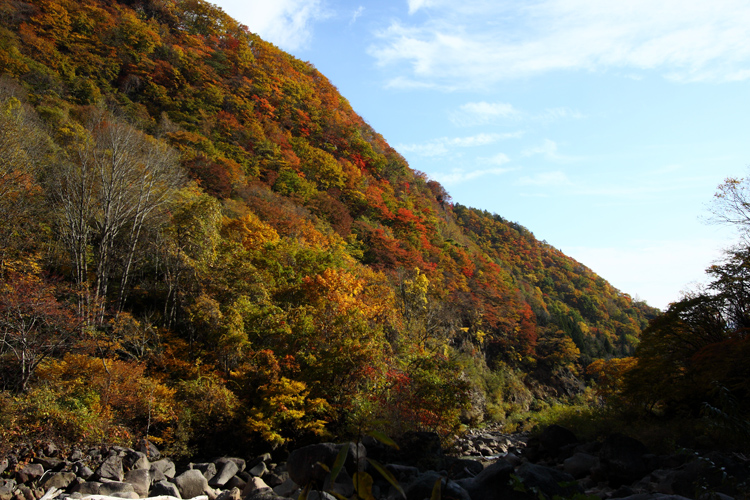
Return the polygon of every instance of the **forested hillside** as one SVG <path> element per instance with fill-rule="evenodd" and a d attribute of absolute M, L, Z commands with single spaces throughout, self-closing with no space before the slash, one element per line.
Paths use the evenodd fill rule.
<path fill-rule="evenodd" d="M 658 311 L 618 291 L 587 268 L 503 217 L 455 204 L 440 184 L 413 170 L 312 65 L 284 53 L 203 0 L 153 0 L 108 2 L 96 0 L 0 0 L 0 352 L 1 364 L 0 427 L 12 438 L 43 428 L 72 441 L 102 439 L 122 442 L 147 435 L 178 455 L 262 443 L 277 445 L 351 433 L 376 424 L 393 433 L 416 427 L 452 433 L 460 423 L 502 418 L 536 398 L 560 397 L 591 360 L 632 354 L 642 329 Z"/>

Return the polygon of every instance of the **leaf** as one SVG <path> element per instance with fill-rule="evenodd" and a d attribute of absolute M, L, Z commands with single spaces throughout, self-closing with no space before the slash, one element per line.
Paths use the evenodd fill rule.
<path fill-rule="evenodd" d="M 327 465 L 323 463 L 318 461 L 316 464 L 326 471 L 330 473 L 331 471 L 331 470 Z"/>
<path fill-rule="evenodd" d="M 343 445 L 338 454 L 334 462 L 332 470 L 330 472 L 330 484 L 333 485 L 337 478 L 344 465 L 349 452 L 350 447 L 350 443 L 348 442 Z"/>
<path fill-rule="evenodd" d="M 396 478 L 386 469 L 379 463 L 373 459 L 367 458 L 367 460 L 393 487 L 397 489 L 400 494 L 405 498 L 406 498 L 405 492 L 401 486 Z"/>
<path fill-rule="evenodd" d="M 368 473 L 362 472 L 355 472 L 352 479 L 358 496 L 364 500 L 375 500 L 372 491 L 373 479 Z"/>
<path fill-rule="evenodd" d="M 441 500 L 442 480 L 442 478 L 438 478 L 434 485 L 431 496 L 431 500 Z"/>
<path fill-rule="evenodd" d="M 380 442 L 397 450 L 400 449 L 396 442 L 394 441 L 388 436 L 384 433 L 380 431 L 374 430 L 367 434 L 374 438 Z"/>
<path fill-rule="evenodd" d="M 307 500 L 308 495 L 310 488 L 311 485 L 308 483 L 299 495 L 298 500 Z"/>

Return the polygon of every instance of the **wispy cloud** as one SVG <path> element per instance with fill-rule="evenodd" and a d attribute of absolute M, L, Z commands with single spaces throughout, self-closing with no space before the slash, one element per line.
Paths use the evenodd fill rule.
<path fill-rule="evenodd" d="M 567 107 L 548 108 L 537 114 L 518 109 L 511 104 L 503 102 L 491 102 L 482 101 L 478 102 L 470 102 L 462 105 L 449 115 L 451 122 L 458 126 L 481 126 L 509 120 L 518 121 L 529 121 L 550 122 L 562 119 L 579 119 L 584 117 L 583 113 Z"/>
<path fill-rule="evenodd" d="M 440 138 L 417 144 L 405 144 L 397 145 L 395 149 L 403 153 L 408 152 L 418 154 L 422 156 L 437 156 L 447 154 L 451 149 L 460 148 L 468 148 L 485 146 L 493 144 L 503 140 L 514 138 L 519 138 L 524 132 L 515 132 L 513 133 L 482 133 L 471 136 L 449 138 L 449 137 Z"/>
<path fill-rule="evenodd" d="M 285 50 L 295 50 L 307 46 L 312 38 L 314 22 L 330 17 L 330 13 L 324 6 L 322 0 L 221 0 L 223 10 L 247 26 L 252 31 Z"/>
<path fill-rule="evenodd" d="M 454 185 L 473 180 L 482 177 L 494 175 L 501 175 L 517 169 L 511 168 L 490 168 L 488 169 L 477 169 L 467 171 L 463 169 L 454 169 L 448 173 L 439 173 L 431 174 L 431 177 L 446 186 Z"/>
<path fill-rule="evenodd" d="M 360 5 L 354 12 L 351 17 L 350 20 L 349 24 L 350 26 L 354 24 L 357 20 L 363 13 L 365 9 L 364 6 Z"/>
<path fill-rule="evenodd" d="M 416 81 L 447 89 L 486 87 L 501 80 L 528 76 L 558 70 L 581 70 L 592 71 L 620 68 L 632 73 L 655 69 L 671 79 L 687 81 L 729 81 L 750 79 L 750 45 L 747 41 L 747 27 L 750 23 L 750 4 L 744 0 L 661 0 L 630 0 L 626 2 L 602 2 L 598 0 L 537 0 L 533 2 L 499 2 L 488 0 L 465 0 L 461 2 L 438 0 L 409 0 L 409 13 L 424 11 L 430 15 L 396 20 L 376 34 L 377 39 L 369 51 L 381 66 L 396 66 L 400 74 L 390 85 L 409 85 Z"/>
<path fill-rule="evenodd" d="M 552 171 L 550 172 L 545 172 L 537 173 L 533 175 L 520 177 L 517 181 L 516 184 L 523 186 L 569 186 L 574 185 L 563 171 Z"/>
<path fill-rule="evenodd" d="M 540 145 L 525 149 L 521 153 L 521 157 L 530 157 L 540 155 L 544 157 L 545 159 L 558 162 L 569 162 L 578 160 L 578 158 L 569 155 L 565 155 L 559 152 L 558 144 L 556 142 L 546 138 Z"/>

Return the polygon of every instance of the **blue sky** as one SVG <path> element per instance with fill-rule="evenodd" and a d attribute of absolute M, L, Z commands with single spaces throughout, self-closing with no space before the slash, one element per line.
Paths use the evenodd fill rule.
<path fill-rule="evenodd" d="M 527 227 L 536 235 L 586 265 L 622 291 L 662 309 L 704 278 L 704 271 L 733 240 L 734 230 L 704 223 L 714 191 L 726 177 L 743 177 L 750 162 L 750 33 L 750 3 L 744 0 L 630 0 L 623 2 L 600 0 L 372 0 L 223 0 L 216 3 L 252 31 L 302 60 L 309 61 L 327 76 L 360 115 L 409 161 L 410 166 L 441 182 L 456 202 L 490 211 Z"/>

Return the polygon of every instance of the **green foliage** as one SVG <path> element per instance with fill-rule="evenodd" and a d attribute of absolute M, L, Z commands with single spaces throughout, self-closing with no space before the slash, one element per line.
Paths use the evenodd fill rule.
<path fill-rule="evenodd" d="M 111 4 L 97 0 L 37 0 L 5 3 L 0 38 L 0 69 L 9 77 L 0 83 L 0 262 L 3 381 L 10 388 L 9 371 L 22 327 L 11 322 L 12 297 L 36 297 L 18 292 L 21 284 L 46 300 L 20 304 L 49 349 L 27 345 L 38 363 L 22 369 L 25 389 L 39 395 L 38 406 L 24 396 L 12 403 L 8 422 L 49 420 L 72 440 L 106 436 L 113 428 L 121 441 L 149 434 L 175 453 L 186 455 L 210 446 L 287 445 L 380 422 L 371 429 L 393 433 L 421 427 L 449 435 L 459 429 L 475 394 L 480 394 L 487 418 L 513 423 L 533 405 L 532 385 L 540 396 L 557 373 L 574 373 L 594 358 L 630 354 L 653 309 L 618 292 L 594 273 L 502 217 L 452 204 L 443 187 L 410 167 L 312 65 L 298 60 L 257 37 L 213 5 L 201 0 Z M 742 385 L 733 371 L 725 376 L 732 392 Z M 67 417 L 74 416 L 81 427 L 63 428 Z M 361 475 L 362 491 L 366 496 L 368 477 Z M 722 350 L 703 352 L 706 361 Z M 128 375 L 142 386 L 128 385 Z"/>

